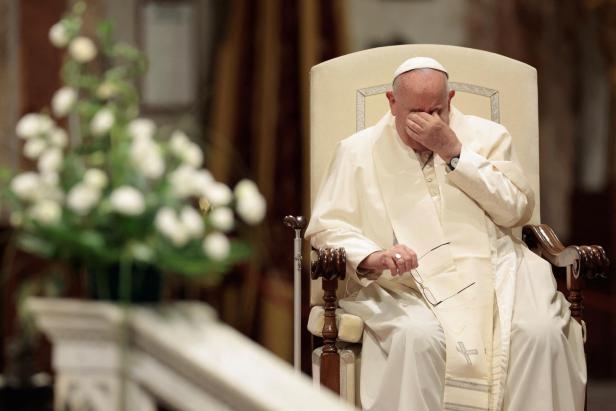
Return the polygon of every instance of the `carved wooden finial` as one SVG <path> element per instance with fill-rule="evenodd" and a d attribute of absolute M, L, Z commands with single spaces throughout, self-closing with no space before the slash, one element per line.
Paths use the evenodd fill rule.
<path fill-rule="evenodd" d="M 589 279 L 598 278 L 605 278 L 609 267 L 609 260 L 605 251 L 602 246 L 596 245 L 579 247 L 580 259 L 582 270 L 582 275 Z"/>
<path fill-rule="evenodd" d="M 344 248 L 333 249 L 331 248 L 324 248 L 316 250 L 317 256 L 312 260 L 311 269 L 311 275 L 312 279 L 316 279 L 320 277 L 327 279 L 344 279 L 346 270 L 346 253 Z"/>
<path fill-rule="evenodd" d="M 306 227 L 307 223 L 304 217 L 302 216 L 295 216 L 289 215 L 284 217 L 283 221 L 286 226 L 293 229 L 303 229 Z"/>

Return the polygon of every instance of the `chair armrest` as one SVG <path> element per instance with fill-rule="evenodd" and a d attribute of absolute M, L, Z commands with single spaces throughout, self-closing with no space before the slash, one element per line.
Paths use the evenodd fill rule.
<path fill-rule="evenodd" d="M 555 267 L 568 267 L 573 266 L 572 274 L 576 277 L 582 276 L 589 279 L 597 277 L 605 277 L 609 264 L 609 260 L 605 251 L 602 246 L 596 245 L 585 246 L 587 245 L 578 246 L 574 245 L 565 247 L 559 239 L 551 227 L 546 224 L 539 225 L 527 225 L 523 227 L 523 240 L 531 250 L 544 258 Z"/>
<path fill-rule="evenodd" d="M 540 225 L 527 225 L 523 227 L 523 240 L 531 250 L 548 261 L 554 266 L 566 269 L 567 298 L 571 303 L 571 312 L 573 317 L 581 323 L 583 322 L 583 292 L 585 280 L 597 277 L 604 277 L 610 262 L 602 246 L 597 245 L 585 246 L 571 246 L 565 247 L 551 228 L 545 224 Z"/>

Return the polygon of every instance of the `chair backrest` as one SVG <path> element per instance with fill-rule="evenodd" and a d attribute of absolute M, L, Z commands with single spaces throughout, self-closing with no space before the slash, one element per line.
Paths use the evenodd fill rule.
<path fill-rule="evenodd" d="M 450 85 L 457 91 L 452 103 L 464 113 L 480 116 L 503 124 L 513 136 L 513 147 L 535 193 L 535 207 L 531 222 L 537 224 L 539 220 L 539 164 L 537 78 L 536 69 L 526 64 L 494 53 L 462 47 L 442 45 L 403 45 L 371 49 L 350 54 L 327 61 L 313 67 L 310 73 L 311 84 L 310 89 L 310 197 L 313 204 L 337 143 L 355 132 L 375 124 L 388 109 L 385 93 L 391 86 L 392 76 L 396 67 L 408 58 L 416 56 L 427 56 L 435 58 L 448 69 Z M 320 304 L 322 294 L 319 281 L 311 281 L 311 303 Z M 339 296 L 344 290 L 344 284 L 339 290 Z"/>

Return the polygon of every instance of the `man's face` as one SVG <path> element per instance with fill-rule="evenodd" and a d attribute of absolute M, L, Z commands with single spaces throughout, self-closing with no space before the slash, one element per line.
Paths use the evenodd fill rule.
<path fill-rule="evenodd" d="M 424 146 L 410 137 L 406 131 L 406 119 L 410 113 L 423 112 L 430 114 L 436 113 L 444 123 L 449 124 L 450 102 L 456 92 L 447 90 L 447 79 L 444 73 L 430 69 L 420 69 L 404 73 L 396 78 L 392 92 L 388 92 L 387 96 L 392 114 L 395 118 L 395 123 L 398 134 L 405 143 L 416 151 L 423 151 L 427 150 Z"/>

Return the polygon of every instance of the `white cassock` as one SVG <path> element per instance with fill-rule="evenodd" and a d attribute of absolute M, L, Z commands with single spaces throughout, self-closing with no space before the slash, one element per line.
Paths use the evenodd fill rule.
<path fill-rule="evenodd" d="M 424 158 L 403 143 L 396 132 L 393 117 L 389 112 L 376 125 L 341 141 L 316 200 L 306 235 L 315 247 L 345 247 L 350 281 L 340 307 L 363 318 L 366 326 L 363 342 L 360 390 L 363 409 L 371 410 L 582 410 L 584 405 L 586 369 L 580 325 L 570 317 L 569 303 L 556 289 L 550 265 L 530 251 L 512 233 L 512 229 L 528 222 L 534 205 L 533 193 L 511 152 L 511 137 L 503 126 L 481 118 L 465 115 L 452 107 L 449 124 L 463 144 L 460 160 L 455 170 L 450 173 L 441 157 Z M 357 265 L 371 253 L 392 247 L 396 242 L 409 246 L 421 257 L 417 273 L 393 276 L 386 270 L 375 275 L 358 275 Z"/>

